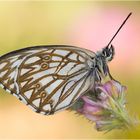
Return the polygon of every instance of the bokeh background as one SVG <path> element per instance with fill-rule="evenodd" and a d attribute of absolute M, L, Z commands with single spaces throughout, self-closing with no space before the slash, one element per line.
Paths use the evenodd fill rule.
<path fill-rule="evenodd" d="M 89 49 L 96 52 L 102 48 L 107 44 L 127 15 L 131 12 L 133 12 L 131 17 L 117 36 L 112 43 L 115 47 L 116 53 L 114 60 L 109 65 L 112 75 L 123 84 L 128 87 L 127 98 L 127 106 L 132 115 L 140 116 L 140 2 L 121 2 L 101 1 L 97 2 L 91 1 L 51 1 L 0 1 L 0 55 L 2 55 L 13 50 L 35 45 L 64 44 L 77 46 Z M 2 139 L 6 138 L 11 139 L 39 139 L 43 138 L 45 139 L 49 138 L 54 139 L 60 138 L 67 139 L 98 138 L 140 138 L 140 128 L 139 124 L 135 129 L 128 131 L 115 130 L 106 134 L 102 132 L 97 132 L 94 128 L 94 124 L 89 123 L 85 118 L 77 116 L 72 112 L 65 111 L 52 116 L 45 116 L 34 113 L 27 107 L 14 97 L 7 93 L 2 89 L 0 89 L 0 138 Z"/>

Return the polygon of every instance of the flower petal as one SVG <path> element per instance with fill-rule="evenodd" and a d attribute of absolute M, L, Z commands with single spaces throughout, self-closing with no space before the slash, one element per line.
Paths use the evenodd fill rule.
<path fill-rule="evenodd" d="M 102 119 L 102 116 L 100 115 L 96 116 L 91 114 L 85 114 L 85 117 L 90 120 L 95 122 L 98 121 Z"/>
<path fill-rule="evenodd" d="M 84 102 L 92 106 L 100 107 L 104 107 L 104 106 L 103 102 L 99 101 L 94 101 L 90 99 L 90 98 L 86 96 L 82 96 L 81 98 L 82 98 Z"/>
<path fill-rule="evenodd" d="M 91 105 L 85 103 L 84 108 L 83 106 L 83 110 L 86 110 L 88 112 L 97 112 L 101 110 L 103 109 L 99 106 L 97 104 L 96 106 L 94 105 L 95 106 Z"/>

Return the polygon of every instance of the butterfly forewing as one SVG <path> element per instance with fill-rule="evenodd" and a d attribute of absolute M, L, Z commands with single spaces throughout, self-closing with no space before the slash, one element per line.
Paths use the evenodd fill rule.
<path fill-rule="evenodd" d="M 42 47 L 34 47 L 21 50 L 11 53 L 1 57 L 0 66 L 0 81 L 3 87 L 8 90 L 19 98 L 31 108 L 35 111 L 44 114 L 52 114 L 60 110 L 67 108 L 73 104 L 76 100 L 80 96 L 88 90 L 90 89 L 94 82 L 90 75 L 90 68 L 87 62 L 89 61 L 90 53 L 86 51 L 79 49 L 75 47 L 61 46 L 44 46 Z"/>

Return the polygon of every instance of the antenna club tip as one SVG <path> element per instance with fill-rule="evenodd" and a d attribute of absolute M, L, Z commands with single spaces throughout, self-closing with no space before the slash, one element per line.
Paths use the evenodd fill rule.
<path fill-rule="evenodd" d="M 129 16 L 132 15 L 132 11 L 131 13 L 130 11 Z"/>

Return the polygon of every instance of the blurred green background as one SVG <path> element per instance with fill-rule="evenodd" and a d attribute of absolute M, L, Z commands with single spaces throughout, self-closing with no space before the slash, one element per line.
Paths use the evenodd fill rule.
<path fill-rule="evenodd" d="M 96 52 L 105 46 L 109 41 L 120 25 L 129 13 L 129 12 L 133 12 L 131 17 L 112 43 L 115 47 L 116 54 L 113 61 L 109 65 L 112 75 L 120 82 L 128 87 L 127 98 L 127 106 L 132 115 L 140 116 L 140 41 L 140 2 L 109 2 L 75 1 L 22 1 L 0 1 L 0 54 L 2 55 L 13 50 L 35 45 L 64 44 L 77 46 L 89 49 Z M 2 139 L 6 138 L 13 139 L 38 139 L 57 138 L 70 139 L 74 138 L 78 139 L 85 138 L 107 138 L 140 138 L 140 127 L 139 125 L 134 129 L 127 131 L 116 130 L 105 134 L 101 132 L 97 132 L 94 128 L 94 124 L 89 123 L 84 117 L 77 116 L 72 112 L 65 111 L 52 116 L 45 116 L 34 113 L 27 107 L 14 97 L 7 93 L 2 89 L 0 89 L 0 138 Z"/>

